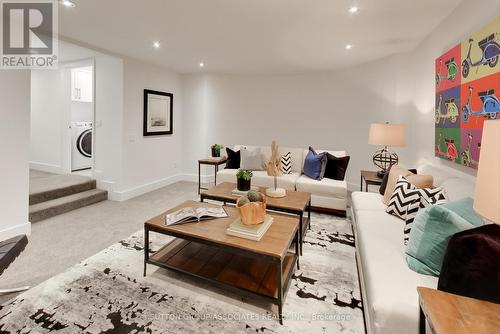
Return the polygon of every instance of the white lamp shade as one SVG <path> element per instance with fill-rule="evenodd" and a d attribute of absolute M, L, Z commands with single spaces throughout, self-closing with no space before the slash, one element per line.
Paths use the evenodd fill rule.
<path fill-rule="evenodd" d="M 405 146 L 406 143 L 405 138 L 405 126 L 400 124 L 388 124 L 374 123 L 370 125 L 369 138 L 368 143 L 372 145 L 385 146 Z"/>
<path fill-rule="evenodd" d="M 489 221 L 500 224 L 500 120 L 486 120 L 484 124 L 482 136 L 479 162 L 476 182 L 474 206 L 474 210 Z"/>

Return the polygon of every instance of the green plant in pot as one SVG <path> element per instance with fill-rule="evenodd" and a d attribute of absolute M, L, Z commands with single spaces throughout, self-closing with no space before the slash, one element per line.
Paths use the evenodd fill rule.
<path fill-rule="evenodd" d="M 212 157 L 220 157 L 221 148 L 222 149 L 225 147 L 221 144 L 215 144 L 211 146 L 211 151 Z"/>
<path fill-rule="evenodd" d="M 252 171 L 249 170 L 239 169 L 236 175 L 237 181 L 237 189 L 240 191 L 246 191 L 250 190 L 251 186 L 251 179 L 253 175 Z"/>

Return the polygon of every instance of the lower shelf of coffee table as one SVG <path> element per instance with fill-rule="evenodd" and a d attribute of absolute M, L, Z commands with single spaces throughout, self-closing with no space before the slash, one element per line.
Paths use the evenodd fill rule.
<path fill-rule="evenodd" d="M 174 240 L 149 257 L 148 263 L 192 275 L 206 280 L 241 289 L 263 296 L 274 299 L 278 298 L 278 264 L 263 259 L 253 258 L 231 253 L 231 251 L 181 239 Z M 296 253 L 288 252 L 283 261 L 282 284 L 284 293 L 286 292 L 297 258 Z"/>

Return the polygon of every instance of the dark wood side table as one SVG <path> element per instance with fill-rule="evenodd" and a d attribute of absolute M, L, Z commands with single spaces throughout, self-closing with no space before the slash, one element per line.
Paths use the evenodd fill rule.
<path fill-rule="evenodd" d="M 216 186 L 217 174 L 217 173 L 219 169 L 219 165 L 225 164 L 227 160 L 227 157 L 210 157 L 212 158 L 207 158 L 198 160 L 198 194 L 200 194 L 201 190 L 206 190 L 209 188 L 205 188 L 201 186 L 201 165 L 209 165 L 214 166 L 214 180 Z"/>
<path fill-rule="evenodd" d="M 378 176 L 376 171 L 369 171 L 361 170 L 361 174 L 360 191 L 363 191 L 363 180 L 365 183 L 365 189 L 366 193 L 368 191 L 368 187 L 369 185 L 373 185 L 380 186 L 382 183 L 383 178 Z"/>
<path fill-rule="evenodd" d="M 421 287 L 417 287 L 419 298 L 420 307 L 419 328 L 419 334 L 426 334 L 426 319 L 433 334 L 486 334 L 497 333 L 500 328 L 500 304 L 493 303 L 472 298 L 457 295 L 429 288 Z"/>

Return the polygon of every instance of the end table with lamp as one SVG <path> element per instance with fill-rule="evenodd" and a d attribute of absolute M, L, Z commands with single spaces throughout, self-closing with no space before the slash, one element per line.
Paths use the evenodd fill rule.
<path fill-rule="evenodd" d="M 383 148 L 375 152 L 373 156 L 373 161 L 374 165 L 381 169 L 377 175 L 381 178 L 385 175 L 386 171 L 393 165 L 398 163 L 398 155 L 394 152 L 389 151 L 388 147 L 400 147 L 405 146 L 405 126 L 400 124 L 389 124 L 387 121 L 385 124 L 377 123 L 370 124 L 369 137 L 368 143 L 371 145 L 384 146 Z"/>
<path fill-rule="evenodd" d="M 382 183 L 383 177 L 379 176 L 377 171 L 371 171 L 361 170 L 360 175 L 361 173 L 360 191 L 363 191 L 363 181 L 365 184 L 365 191 L 368 192 L 368 186 L 371 185 L 380 186 Z"/>

